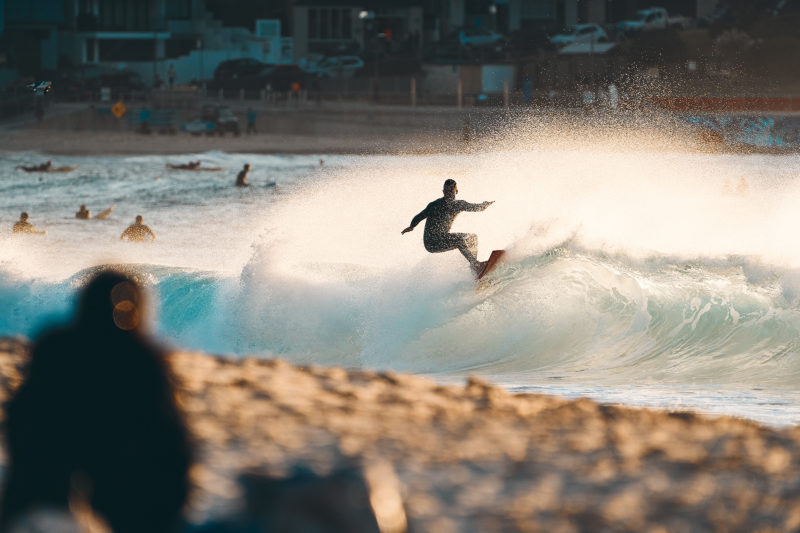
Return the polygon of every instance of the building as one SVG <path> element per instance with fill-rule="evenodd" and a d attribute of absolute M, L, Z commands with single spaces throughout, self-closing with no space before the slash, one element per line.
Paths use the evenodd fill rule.
<path fill-rule="evenodd" d="M 0 0 L 0 37 L 2 44 L 0 68 L 5 65 L 5 69 L 25 74 L 31 74 L 43 70 L 56 69 L 59 60 L 58 31 L 64 20 L 63 0 Z"/>
<path fill-rule="evenodd" d="M 296 58 L 303 60 L 318 55 L 345 53 L 362 55 L 364 50 L 378 47 L 385 48 L 390 51 L 406 45 L 412 48 L 421 46 L 423 31 L 423 7 L 409 2 L 371 2 L 367 1 L 348 3 L 346 1 L 302 0 L 293 5 L 291 19 Z"/>

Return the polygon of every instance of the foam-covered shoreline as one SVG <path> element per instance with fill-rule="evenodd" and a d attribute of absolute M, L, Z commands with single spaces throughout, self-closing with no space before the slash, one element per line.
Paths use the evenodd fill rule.
<path fill-rule="evenodd" d="M 544 395 L 512 394 L 474 378 L 462 386 L 443 386 L 413 375 L 319 367 L 298 367 L 280 360 L 232 359 L 196 353 L 174 353 L 169 359 L 181 383 L 180 400 L 199 444 L 200 462 L 191 472 L 196 489 L 189 514 L 196 519 L 225 513 L 239 496 L 235 477 L 247 469 L 281 476 L 298 462 L 323 473 L 350 461 L 382 460 L 395 467 L 410 526 L 416 531 L 788 531 L 800 529 L 800 489 L 795 478 L 800 456 L 800 427 L 779 431 L 740 419 L 600 405 L 584 398 L 572 401 Z M 0 346 L 1 398 L 19 381 L 19 368 L 26 358 L 26 345 L 7 341 Z"/>

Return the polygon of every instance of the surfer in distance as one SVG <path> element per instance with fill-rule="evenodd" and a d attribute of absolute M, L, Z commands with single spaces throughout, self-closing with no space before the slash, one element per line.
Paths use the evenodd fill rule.
<path fill-rule="evenodd" d="M 86 205 L 82 204 L 78 212 L 76 212 L 75 217 L 79 219 L 90 219 L 91 217 L 91 211 L 87 209 Z"/>
<path fill-rule="evenodd" d="M 86 205 L 82 204 L 79 210 L 74 214 L 77 219 L 87 220 L 92 218 L 91 211 L 87 209 Z M 112 205 L 111 207 L 97 214 L 94 218 L 99 219 L 104 219 L 112 212 L 113 212 L 116 206 Z"/>
<path fill-rule="evenodd" d="M 48 231 L 40 231 L 35 228 L 28 220 L 29 216 L 27 212 L 21 212 L 19 221 L 13 225 L 12 232 L 16 234 L 32 234 L 45 235 Z"/>
<path fill-rule="evenodd" d="M 141 215 L 137 215 L 135 219 L 135 223 L 126 228 L 120 237 L 120 241 L 126 239 L 130 242 L 144 242 L 149 238 L 152 242 L 156 239 L 155 235 L 149 227 L 143 224 L 143 218 Z"/>
<path fill-rule="evenodd" d="M 458 249 L 470 264 L 475 274 L 480 274 L 486 264 L 477 260 L 478 240 L 476 234 L 458 233 L 449 233 L 456 216 L 460 213 L 466 211 L 474 212 L 483 211 L 495 202 L 488 201 L 477 204 L 473 204 L 462 200 L 455 200 L 458 192 L 456 181 L 448 178 L 444 183 L 443 190 L 443 197 L 429 203 L 426 208 L 414 217 L 409 226 L 400 233 L 404 234 L 411 231 L 423 220 L 426 219 L 423 242 L 427 252 L 436 253 Z"/>
<path fill-rule="evenodd" d="M 246 187 L 250 185 L 247 183 L 247 179 L 249 172 L 251 168 L 249 164 L 244 164 L 243 168 L 238 174 L 236 180 L 236 187 Z"/>
<path fill-rule="evenodd" d="M 20 169 L 29 172 L 45 172 L 50 170 L 52 166 L 52 162 L 48 160 L 47 162 L 39 164 L 40 165 L 30 166 L 19 165 L 15 168 Z"/>

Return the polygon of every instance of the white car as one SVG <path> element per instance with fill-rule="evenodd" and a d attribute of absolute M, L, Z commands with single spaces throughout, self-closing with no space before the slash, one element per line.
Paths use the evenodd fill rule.
<path fill-rule="evenodd" d="M 356 56 L 331 56 L 309 65 L 306 70 L 309 74 L 323 78 L 351 78 L 360 69 L 364 67 L 364 61 L 360 58 Z"/>
<path fill-rule="evenodd" d="M 554 35 L 550 40 L 551 44 L 560 47 L 579 42 L 603 42 L 608 41 L 608 37 L 603 28 L 596 24 L 578 24 L 565 33 Z"/>
<path fill-rule="evenodd" d="M 634 20 L 621 21 L 617 25 L 617 31 L 624 35 L 643 31 L 647 31 L 667 28 L 668 24 L 668 15 L 666 9 L 658 7 L 651 8 L 637 11 Z"/>

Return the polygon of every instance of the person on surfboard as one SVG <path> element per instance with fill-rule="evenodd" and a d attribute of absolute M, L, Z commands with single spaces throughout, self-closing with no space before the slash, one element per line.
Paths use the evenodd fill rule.
<path fill-rule="evenodd" d="M 74 214 L 77 219 L 87 220 L 92 218 L 91 211 L 87 209 L 86 205 L 82 204 L 79 210 Z M 99 219 L 104 219 L 114 210 L 116 206 L 112 205 L 111 207 L 97 214 L 94 218 Z"/>
<path fill-rule="evenodd" d="M 404 234 L 411 231 L 424 219 L 426 219 L 423 242 L 427 251 L 433 253 L 443 252 L 458 249 L 470 264 L 476 275 L 481 273 L 486 263 L 477 260 L 478 240 L 476 234 L 456 233 L 449 233 L 456 216 L 463 211 L 469 211 L 474 212 L 483 211 L 495 202 L 488 201 L 477 204 L 473 204 L 462 200 L 455 200 L 458 192 L 456 181 L 448 178 L 444 183 L 443 190 L 443 197 L 429 203 L 425 209 L 414 217 L 409 226 L 400 233 Z"/>

